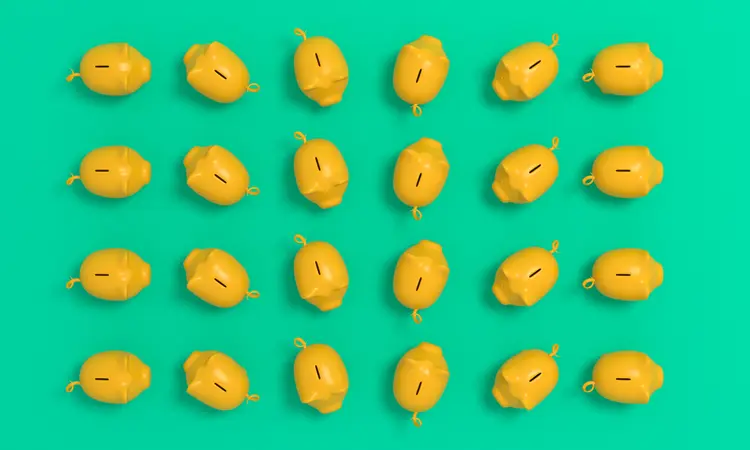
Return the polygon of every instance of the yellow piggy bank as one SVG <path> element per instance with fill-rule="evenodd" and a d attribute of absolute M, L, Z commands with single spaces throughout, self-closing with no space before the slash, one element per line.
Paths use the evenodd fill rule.
<path fill-rule="evenodd" d="M 549 354 L 541 350 L 525 350 L 514 356 L 505 362 L 497 373 L 492 393 L 499 404 L 504 408 L 513 408 L 531 410 L 544 400 L 554 389 L 558 381 L 559 374 L 558 367 L 554 359 L 557 355 L 559 347 L 556 343 Z"/>
<path fill-rule="evenodd" d="M 450 166 L 439 142 L 428 138 L 423 138 L 402 151 L 397 161 L 394 173 L 394 190 L 399 200 L 408 206 L 412 207 L 412 214 L 415 220 L 421 220 L 422 214 L 419 208 L 430 204 L 437 199 L 446 183 Z"/>
<path fill-rule="evenodd" d="M 557 159 L 553 152 L 558 148 L 559 140 L 556 136 L 552 141 L 552 147 L 548 148 L 538 144 L 528 145 L 517 150 L 505 157 L 497 167 L 492 188 L 497 197 L 504 203 L 525 204 L 535 201 L 545 193 L 554 183 L 558 175 L 559 167 Z"/>
<path fill-rule="evenodd" d="M 296 235 L 294 240 L 303 247 L 295 254 L 294 265 L 294 272 L 295 280 L 300 297 L 315 306 L 322 311 L 329 311 L 340 306 L 348 288 L 349 276 L 345 263 L 339 252 L 330 244 L 325 242 L 314 242 L 308 243 L 305 238 L 300 235 Z"/>
<path fill-rule="evenodd" d="M 591 174 L 582 180 L 583 184 L 587 186 L 595 184 L 600 191 L 611 196 L 621 198 L 637 198 L 646 196 L 654 187 L 662 182 L 664 169 L 662 163 L 655 159 L 646 146 L 621 146 L 606 150 L 599 154 L 594 162 Z"/>
<path fill-rule="evenodd" d="M 643 353 L 635 351 L 618 351 L 601 356 L 595 365 L 593 371 L 593 380 L 583 384 L 583 390 L 588 393 L 595 390 L 604 398 L 614 402 L 630 404 L 644 404 L 648 403 L 653 393 L 662 387 L 664 379 L 663 369 Z"/>
<path fill-rule="evenodd" d="M 300 401 L 314 408 L 324 415 L 337 411 L 341 408 L 349 387 L 348 375 L 344 364 L 338 353 L 330 346 L 323 344 L 308 345 L 300 338 L 296 338 L 294 342 L 295 346 L 302 349 L 297 355 L 294 362 L 294 378 Z"/>
<path fill-rule="evenodd" d="M 72 185 L 76 180 L 80 180 L 88 191 L 96 195 L 107 198 L 124 198 L 135 194 L 151 181 L 151 164 L 145 160 L 134 150 L 125 146 L 108 146 L 95 149 L 88 153 L 83 159 L 80 166 L 80 175 L 71 175 L 66 182 L 68 186 Z"/>
<path fill-rule="evenodd" d="M 418 311 L 430 307 L 441 295 L 447 283 L 449 272 L 448 264 L 440 245 L 431 241 L 423 240 L 417 244 L 407 249 L 399 259 L 394 273 L 393 284 L 394 293 L 398 301 L 406 307 L 413 310 L 412 317 L 416 323 L 421 323 L 422 318 Z"/>
<path fill-rule="evenodd" d="M 553 33 L 551 46 L 539 42 L 527 43 L 515 48 L 504 55 L 497 66 L 492 86 L 498 97 L 505 101 L 516 101 L 521 102 L 530 100 L 536 97 L 546 90 L 554 81 L 558 73 L 559 66 L 557 56 L 552 49 L 557 45 L 559 37 Z"/>
<path fill-rule="evenodd" d="M 199 401 L 217 410 L 231 410 L 236 408 L 246 401 L 257 401 L 261 398 L 256 394 L 248 395 L 249 381 L 246 370 L 226 354 L 216 351 L 194 351 L 182 365 L 186 375 L 187 387 L 187 393 Z"/>
<path fill-rule="evenodd" d="M 230 308 L 238 304 L 247 297 L 258 298 L 260 294 L 256 291 L 249 291 L 250 281 L 247 273 L 241 264 L 228 253 L 218 249 L 195 249 L 188 255 L 183 264 L 186 273 L 188 290 L 208 304 L 222 308 Z"/>
<path fill-rule="evenodd" d="M 347 189 L 349 178 L 348 168 L 342 154 L 332 142 L 322 139 L 315 139 L 308 141 L 305 135 L 300 132 L 295 132 L 295 138 L 304 142 L 296 152 L 294 158 L 294 170 L 296 182 L 299 190 L 303 196 L 323 209 L 331 208 L 340 204 Z"/>
<path fill-rule="evenodd" d="M 412 420 L 415 426 L 419 427 L 423 424 L 417 413 L 425 412 L 435 406 L 446 389 L 449 377 L 449 370 L 441 348 L 431 343 L 422 343 L 409 351 L 400 359 L 395 372 L 393 389 L 395 398 L 401 407 L 413 413 Z"/>
<path fill-rule="evenodd" d="M 442 45 L 441 41 L 434 37 L 425 35 L 403 47 L 398 55 L 394 70 L 393 81 L 396 94 L 404 101 L 412 106 L 412 111 L 415 116 L 421 116 L 422 112 L 420 105 L 428 103 L 436 97 L 442 88 L 447 77 L 450 64 Z"/>
<path fill-rule="evenodd" d="M 87 293 L 99 299 L 111 301 L 124 301 L 134 297 L 150 284 L 151 278 L 150 265 L 145 262 L 134 252 L 124 249 L 104 249 L 93 253 L 86 257 L 80 268 L 79 278 L 71 278 L 65 286 L 70 290 L 76 283 L 80 282 Z"/>
<path fill-rule="evenodd" d="M 587 279 L 583 283 L 584 289 L 590 289 L 595 286 L 602 295 L 613 299 L 627 301 L 639 301 L 648 299 L 651 293 L 662 284 L 664 276 L 662 265 L 655 261 L 647 251 L 639 249 L 618 249 L 604 253 L 595 261 L 592 271 L 592 277 Z"/>
<path fill-rule="evenodd" d="M 247 195 L 259 195 L 260 189 L 256 187 L 249 187 L 250 179 L 247 170 L 237 157 L 221 146 L 215 145 L 204 147 L 195 147 L 191 149 L 184 159 L 183 163 L 186 169 L 187 185 L 199 195 L 212 203 L 224 206 L 235 204 Z"/>
<path fill-rule="evenodd" d="M 97 46 L 86 52 L 80 63 L 80 74 L 71 69 L 71 74 L 66 78 L 69 83 L 79 76 L 88 89 L 100 94 L 110 96 L 124 96 L 134 93 L 150 80 L 151 74 L 151 63 L 133 47 L 126 43 L 112 43 Z"/>
<path fill-rule="evenodd" d="M 559 241 L 553 241 L 551 251 L 538 247 L 532 247 L 524 249 L 508 257 L 497 270 L 492 290 L 499 302 L 504 305 L 525 306 L 533 306 L 551 290 L 558 279 L 559 271 L 557 262 L 553 255 L 558 251 Z"/>
<path fill-rule="evenodd" d="M 194 44 L 186 53 L 183 59 L 186 69 L 188 82 L 194 89 L 206 97 L 216 102 L 223 103 L 231 103 L 239 99 L 247 92 L 259 92 L 260 86 L 256 83 L 250 83 L 250 75 L 245 65 L 237 55 L 224 45 L 218 42 L 213 42 L 209 44 Z"/>
<path fill-rule="evenodd" d="M 295 34 L 303 38 L 294 55 L 294 65 L 295 77 L 301 91 L 309 98 L 317 103 L 323 108 L 340 102 L 348 84 L 349 72 L 347 63 L 341 50 L 332 40 L 324 37 L 314 37 L 308 38 L 304 31 L 300 29 L 294 29 Z"/>
<path fill-rule="evenodd" d="M 582 77 L 585 82 L 595 81 L 602 93 L 623 96 L 636 96 L 642 94 L 651 89 L 654 85 L 662 80 L 663 74 L 663 62 L 652 53 L 648 44 L 644 43 L 627 43 L 614 45 L 600 51 L 595 58 L 590 72 Z"/>
<path fill-rule="evenodd" d="M 72 392 L 78 384 L 89 397 L 100 402 L 114 404 L 124 404 L 133 400 L 150 387 L 151 375 L 150 368 L 134 355 L 123 351 L 106 351 L 92 356 L 84 363 L 80 370 L 79 381 L 75 381 L 68 384 L 65 391 Z"/>

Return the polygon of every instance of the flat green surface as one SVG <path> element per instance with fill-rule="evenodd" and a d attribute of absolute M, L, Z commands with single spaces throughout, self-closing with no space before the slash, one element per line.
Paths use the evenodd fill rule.
<path fill-rule="evenodd" d="M 745 288 L 747 244 L 738 231 L 746 229 L 747 203 L 743 167 L 747 165 L 746 108 L 740 104 L 747 41 L 733 12 L 686 0 L 677 6 L 650 1 L 590 2 L 479 3 L 485 6 L 384 2 L 362 16 L 350 2 L 116 2 L 5 2 L 0 8 L 4 47 L 1 63 L 5 171 L 2 317 L 4 337 L 2 419 L 6 448 L 130 449 L 135 448 L 371 449 L 504 448 L 642 448 L 709 446 L 729 441 L 745 404 L 746 332 L 738 330 L 749 310 Z M 633 99 L 606 98 L 580 80 L 597 51 L 613 43 L 647 41 L 665 64 L 665 79 L 647 94 Z M 665 385 L 646 406 L 617 405 L 580 391 L 598 355 L 622 349 L 643 350 L 665 369 Z M 127 406 L 104 405 L 63 389 L 89 355 L 114 348 L 134 352 L 153 369 L 152 387 Z M 619 247 L 645 248 L 665 267 L 665 281 L 649 301 L 630 304 L 608 300 L 579 287 L 598 254 Z M 68 84 L 65 77 L 89 47 L 106 42 L 129 42 L 153 62 L 153 80 L 130 98 L 108 98 L 88 92 L 80 81 Z M 110 246 L 132 249 L 152 265 L 153 281 L 137 298 L 117 305 L 63 287 L 88 253 Z M 341 411 L 326 417 L 299 403 L 291 374 L 296 336 L 334 346 L 346 362 L 352 386 Z M 131 199 L 111 201 L 91 196 L 78 184 L 66 188 L 65 180 L 89 150 L 106 145 L 130 145 L 153 164 L 153 182 Z M 528 104 L 502 104 L 489 87 L 494 68 L 503 53 L 527 41 L 548 42 L 553 31 L 559 33 L 560 75 L 547 92 Z M 212 104 L 188 87 L 181 56 L 193 44 L 220 40 L 242 57 L 262 90 L 231 105 Z M 665 166 L 665 181 L 646 198 L 630 201 L 613 200 L 580 183 L 600 150 L 625 144 L 646 145 Z M 194 248 L 218 247 L 232 253 L 246 268 L 262 297 L 226 311 L 209 307 L 186 291 L 182 259 Z M 186 187 L 182 158 L 192 146 L 215 144 L 229 148 L 243 161 L 262 194 L 225 209 L 208 204 Z M 452 272 L 445 292 L 417 327 L 392 295 L 391 279 L 397 256 L 422 238 L 442 244 Z M 348 60 L 351 81 L 342 103 L 323 111 L 300 93 L 293 78 L 292 55 L 300 40 L 292 31 L 296 27 L 335 39 Z M 351 283 L 342 308 L 323 315 L 297 297 L 292 270 L 295 233 L 336 245 L 348 265 Z M 211 411 L 186 394 L 182 363 L 193 349 L 227 352 L 248 370 L 252 391 L 263 399 L 230 412 Z M 500 363 L 523 349 L 548 348 L 559 343 L 560 380 L 554 392 L 533 412 L 500 409 L 489 392 Z M 344 153 L 352 179 L 342 206 L 320 211 L 297 192 L 292 169 L 296 130 L 333 141 Z M 392 375 L 400 355 L 423 340 L 442 346 L 452 373 L 447 390 L 435 408 L 421 415 L 424 426 L 417 430 L 392 396 Z M 398 48 L 423 34 L 441 38 L 452 64 L 443 90 L 417 120 L 394 94 L 390 78 Z M 489 292 L 494 272 L 505 257 L 526 246 L 548 246 L 558 238 L 560 278 L 552 292 L 532 309 L 503 308 Z M 424 135 L 441 141 L 452 167 L 445 190 L 417 223 L 392 192 L 392 172 L 398 152 Z M 538 202 L 522 206 L 501 205 L 489 189 L 496 166 L 507 153 L 529 143 L 547 144 L 559 135 L 560 178 Z"/>

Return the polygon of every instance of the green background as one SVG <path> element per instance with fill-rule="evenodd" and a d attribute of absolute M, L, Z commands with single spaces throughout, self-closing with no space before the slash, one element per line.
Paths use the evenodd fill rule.
<path fill-rule="evenodd" d="M 735 18 L 742 12 L 698 1 L 668 2 L 462 2 L 458 4 L 382 2 L 360 14 L 346 1 L 308 2 L 95 2 L 4 2 L 0 22 L 3 35 L 4 221 L 2 318 L 4 339 L 2 412 L 7 448 L 131 449 L 138 448 L 378 449 L 455 448 L 616 448 L 699 447 L 731 442 L 746 402 L 747 344 L 745 338 L 747 245 L 738 232 L 747 229 L 744 167 L 748 162 L 742 103 L 747 39 Z M 665 385 L 646 406 L 617 405 L 580 390 L 599 354 L 624 349 L 643 350 L 665 369 Z M 608 98 L 580 80 L 598 50 L 619 42 L 648 42 L 666 67 L 663 81 L 640 98 Z M 609 300 L 579 287 L 598 254 L 621 246 L 647 249 L 665 267 L 665 282 L 647 302 L 631 303 Z M 63 389 L 91 353 L 115 349 L 133 352 L 152 368 L 152 387 L 127 406 L 104 405 Z M 223 350 L 245 367 L 260 401 L 229 412 L 211 411 L 186 394 L 182 363 L 193 350 Z M 152 265 L 153 283 L 133 300 L 118 304 L 89 298 L 79 285 L 70 292 L 63 287 L 89 252 L 110 247 L 130 248 Z M 106 42 L 128 42 L 152 61 L 153 79 L 132 97 L 110 98 L 88 92 L 80 80 L 67 84 L 64 78 L 90 47 Z M 422 238 L 441 243 L 452 270 L 446 290 L 418 327 L 392 295 L 392 274 L 397 256 Z M 134 197 L 115 201 L 98 198 L 64 181 L 89 150 L 106 145 L 129 145 L 152 163 L 153 181 Z M 645 198 L 629 201 L 611 199 L 580 184 L 600 150 L 625 144 L 646 145 L 665 166 L 664 182 Z M 529 41 L 549 42 L 552 32 L 559 33 L 560 74 L 547 92 L 528 104 L 502 104 L 489 84 L 500 56 L 513 47 Z M 392 373 L 401 354 L 424 340 L 442 346 L 452 374 L 446 392 L 435 408 L 421 415 L 424 426 L 417 430 L 392 396 Z M 351 386 L 342 411 L 325 417 L 299 402 L 293 383 L 294 337 L 332 345 L 346 362 Z M 182 56 L 192 43 L 224 42 L 244 60 L 261 91 L 230 105 L 213 104 L 193 91 L 186 82 Z M 262 194 L 224 209 L 202 200 L 186 186 L 182 158 L 192 146 L 215 144 L 228 148 L 242 160 Z M 296 130 L 332 141 L 344 152 L 351 180 L 342 205 L 326 212 L 318 209 L 297 192 L 292 167 Z M 213 309 L 188 293 L 181 262 L 192 248 L 226 249 L 244 265 L 261 297 L 228 310 Z M 494 272 L 505 257 L 527 246 L 546 246 L 558 238 L 560 277 L 551 293 L 531 309 L 503 308 L 490 293 Z M 301 39 L 292 33 L 295 26 L 338 42 L 350 66 L 350 83 L 342 103 L 323 110 L 301 94 L 294 82 L 292 56 Z M 392 173 L 398 152 L 424 135 L 441 141 L 452 168 L 445 189 L 417 223 L 392 192 Z M 548 349 L 559 343 L 560 381 L 551 395 L 533 411 L 502 410 L 489 393 L 495 374 L 504 360 L 524 349 Z M 441 94 L 416 119 L 392 91 L 392 68 L 400 47 L 425 33 L 441 39 L 452 63 Z M 342 308 L 322 314 L 297 296 L 292 271 L 296 233 L 337 246 L 352 277 Z M 511 151 L 529 143 L 547 144 L 558 135 L 560 174 L 552 189 L 533 205 L 501 205 L 490 189 L 496 164 Z"/>

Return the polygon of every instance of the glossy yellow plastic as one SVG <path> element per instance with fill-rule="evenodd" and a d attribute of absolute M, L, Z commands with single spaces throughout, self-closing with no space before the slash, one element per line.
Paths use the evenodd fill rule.
<path fill-rule="evenodd" d="M 340 306 L 348 288 L 349 282 L 349 275 L 343 259 L 338 251 L 330 244 L 326 242 L 314 242 L 308 243 L 302 235 L 294 235 L 294 241 L 302 246 L 294 257 L 294 272 L 295 280 L 300 297 L 315 306 L 322 311 L 330 311 Z"/>
<path fill-rule="evenodd" d="M 134 297 L 150 284 L 151 278 L 150 265 L 145 262 L 134 252 L 124 249 L 103 249 L 95 252 L 86 257 L 80 268 L 79 278 L 71 278 L 66 284 L 67 289 L 73 288 L 76 283 L 80 282 L 87 293 L 99 299 L 111 301 L 124 301 Z"/>
<path fill-rule="evenodd" d="M 250 382 L 245 369 L 227 355 L 217 351 L 194 351 L 182 365 L 186 375 L 187 387 L 187 393 L 208 406 L 218 410 L 233 410 L 246 401 L 257 401 L 261 398 L 256 394 L 248 394 Z"/>
<path fill-rule="evenodd" d="M 644 43 L 628 43 L 614 45 L 601 50 L 594 59 L 591 71 L 583 76 L 583 81 L 588 82 L 594 80 L 602 93 L 623 96 L 636 96 L 642 94 L 651 89 L 654 85 L 662 80 L 663 74 L 663 62 L 652 53 L 648 44 Z"/>
<path fill-rule="evenodd" d="M 435 37 L 424 35 L 418 39 L 402 47 L 395 64 L 393 79 L 395 92 L 402 100 L 411 105 L 413 115 L 418 117 L 423 113 L 420 106 L 430 102 L 437 96 L 443 86 L 448 74 L 450 63 L 442 46 L 442 42 Z"/>
<path fill-rule="evenodd" d="M 114 96 L 124 96 L 134 93 L 150 80 L 151 74 L 151 63 L 133 47 L 126 43 L 113 43 L 96 46 L 85 53 L 80 64 L 80 74 L 71 69 L 71 73 L 66 79 L 69 83 L 79 76 L 90 90 L 103 95 Z"/>
<path fill-rule="evenodd" d="M 517 306 L 532 306 L 549 293 L 556 283 L 559 273 L 558 263 L 553 255 L 558 252 L 559 242 L 554 240 L 550 251 L 539 247 L 530 247 L 517 252 L 506 259 L 497 270 L 492 288 L 492 292 L 501 304 Z"/>
<path fill-rule="evenodd" d="M 307 345 L 305 341 L 298 337 L 293 341 L 296 347 L 302 349 L 297 355 L 294 362 L 294 378 L 298 394 L 301 402 L 314 408 L 324 415 L 340 410 L 349 387 L 348 375 L 343 361 L 338 353 L 330 346 L 322 344 Z"/>
<path fill-rule="evenodd" d="M 412 207 L 412 214 L 415 220 L 421 220 L 422 214 L 419 208 L 431 204 L 440 194 L 447 180 L 450 166 L 439 142 L 429 138 L 421 138 L 420 140 L 403 150 L 399 156 L 394 171 L 394 190 L 399 200 L 408 206 Z"/>
<path fill-rule="evenodd" d="M 184 261 L 183 266 L 186 273 L 188 290 L 204 301 L 214 306 L 222 308 L 230 308 L 237 305 L 246 298 L 258 298 L 260 295 L 258 291 L 249 291 L 250 281 L 247 273 L 241 264 L 236 259 L 226 252 L 219 249 L 194 249 Z"/>
<path fill-rule="evenodd" d="M 332 142 L 322 139 L 313 139 L 308 141 L 305 135 L 298 131 L 294 135 L 296 139 L 304 141 L 295 154 L 294 161 L 294 170 L 296 182 L 299 190 L 303 196 L 323 209 L 331 208 L 340 204 L 348 186 L 349 175 L 347 166 L 342 154 Z"/>
<path fill-rule="evenodd" d="M 654 393 L 663 386 L 664 377 L 663 369 L 643 353 L 635 351 L 619 351 L 602 355 L 595 365 L 593 371 L 593 381 L 586 382 L 583 386 L 584 392 L 589 393 L 595 390 L 604 398 L 614 402 L 630 404 L 647 404 Z"/>
<path fill-rule="evenodd" d="M 621 198 L 637 198 L 646 196 L 654 187 L 663 181 L 663 164 L 654 158 L 646 146 L 620 146 L 606 150 L 599 154 L 594 162 L 591 175 L 585 177 L 582 181 L 584 185 L 589 186 L 594 183 L 600 191 L 610 196 Z"/>
<path fill-rule="evenodd" d="M 527 43 L 515 48 L 504 55 L 497 66 L 492 86 L 498 97 L 505 101 L 514 101 L 521 102 L 530 100 L 536 97 L 546 90 L 554 81 L 558 73 L 559 65 L 557 57 L 552 48 L 557 46 L 559 38 L 558 34 L 552 34 L 552 43 L 548 45 L 539 42 Z"/>
<path fill-rule="evenodd" d="M 395 372 L 393 389 L 395 398 L 401 407 L 413 413 L 412 420 L 415 426 L 421 427 L 422 421 L 417 417 L 419 413 L 425 412 L 435 406 L 446 389 L 449 377 L 448 366 L 440 347 L 430 343 L 423 342 L 416 347 L 406 352 L 399 362 Z"/>
<path fill-rule="evenodd" d="M 587 279 L 583 283 L 584 289 L 590 289 L 595 286 L 602 295 L 613 299 L 627 301 L 636 301 L 647 300 L 652 292 L 662 284 L 664 276 L 662 265 L 655 261 L 647 251 L 639 249 L 618 249 L 606 252 L 595 261 L 592 271 L 592 277 Z"/>
<path fill-rule="evenodd" d="M 72 392 L 79 384 L 87 396 L 100 402 L 114 404 L 124 404 L 133 400 L 150 387 L 151 375 L 150 368 L 134 355 L 123 351 L 106 351 L 92 356 L 82 365 L 79 376 L 79 381 L 70 382 L 65 389 L 68 393 Z"/>
<path fill-rule="evenodd" d="M 188 186 L 200 196 L 213 203 L 224 206 L 235 204 L 247 195 L 256 196 L 261 190 L 257 187 L 249 187 L 250 179 L 248 172 L 238 158 L 226 149 L 217 145 L 201 147 L 193 147 L 185 157 L 183 163 L 186 169 L 187 181 Z"/>
<path fill-rule="evenodd" d="M 323 37 L 314 37 L 308 38 L 305 32 L 298 28 L 293 31 L 298 36 L 302 37 L 303 41 L 298 47 L 294 56 L 294 67 L 296 80 L 301 91 L 309 98 L 317 103 L 323 108 L 340 102 L 348 84 L 349 72 L 347 63 L 341 50 L 331 39 Z"/>
<path fill-rule="evenodd" d="M 186 69 L 188 82 L 194 89 L 211 100 L 221 103 L 231 103 L 239 99 L 247 92 L 257 93 L 261 87 L 256 83 L 250 83 L 250 75 L 245 65 L 239 57 L 226 46 L 218 42 L 214 42 L 210 44 L 194 44 L 186 53 L 183 59 Z"/>
<path fill-rule="evenodd" d="M 558 367 L 554 359 L 560 347 L 556 344 L 552 348 L 552 352 L 548 354 L 541 350 L 525 350 L 508 359 L 497 372 L 492 393 L 497 402 L 504 408 L 513 408 L 531 410 L 544 400 L 554 389 L 558 381 L 559 374 Z"/>
<path fill-rule="evenodd" d="M 151 181 L 151 164 L 145 160 L 134 150 L 125 146 L 106 146 L 91 151 L 83 159 L 80 166 L 80 175 L 71 175 L 66 182 L 68 186 L 72 185 L 76 180 L 80 180 L 88 191 L 99 196 L 109 198 L 124 198 L 135 194 Z"/>
<path fill-rule="evenodd" d="M 417 244 L 407 249 L 398 260 L 394 274 L 393 283 L 394 294 L 399 302 L 406 307 L 413 310 L 411 315 L 415 323 L 422 323 L 422 318 L 418 311 L 430 307 L 441 295 L 447 283 L 450 270 L 440 245 L 432 241 L 422 240 Z"/>
<path fill-rule="evenodd" d="M 524 204 L 533 202 L 542 196 L 554 183 L 558 175 L 559 167 L 557 159 L 553 152 L 558 148 L 559 138 L 554 137 L 550 149 L 538 144 L 528 145 L 516 150 L 505 157 L 497 167 L 492 188 L 496 196 L 504 203 Z"/>

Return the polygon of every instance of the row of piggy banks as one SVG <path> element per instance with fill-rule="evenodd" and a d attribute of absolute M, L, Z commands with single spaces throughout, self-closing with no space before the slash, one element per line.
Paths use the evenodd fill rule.
<path fill-rule="evenodd" d="M 587 289 L 595 287 L 604 296 L 621 301 L 640 301 L 648 299 L 652 292 L 663 283 L 664 269 L 646 250 L 626 248 L 608 251 L 599 257 L 593 265 L 591 277 L 583 281 L 582 286 Z M 193 249 L 183 262 L 188 290 L 205 302 L 220 308 L 233 308 L 248 297 L 257 298 L 261 294 L 256 290 L 250 290 L 250 278 L 241 263 L 226 251 L 213 249 Z M 393 291 L 396 298 L 402 305 L 411 310 L 412 319 L 419 324 L 423 320 L 419 311 L 430 307 L 439 299 L 448 281 L 450 270 L 441 246 L 435 242 L 423 240 L 405 251 L 398 260 L 393 277 Z M 326 242 L 308 242 L 302 235 L 295 235 L 295 241 L 301 246 L 294 259 L 294 277 L 300 297 L 324 312 L 341 307 L 349 285 L 349 274 L 342 256 L 334 246 Z M 521 250 L 505 259 L 497 270 L 491 290 L 501 304 L 525 307 L 533 306 L 551 291 L 558 279 L 559 269 L 555 254 L 560 244 L 555 240 L 550 249 L 532 247 Z M 135 253 L 125 249 L 103 249 L 90 254 L 82 263 L 78 277 L 69 279 L 67 286 L 70 290 L 79 281 L 87 293 L 99 299 L 111 301 L 124 301 L 136 296 L 151 283 L 151 266 Z"/>
<path fill-rule="evenodd" d="M 188 186 L 201 197 L 217 205 L 228 206 L 237 203 L 247 195 L 258 195 L 261 189 L 250 185 L 250 174 L 238 157 L 220 145 L 193 147 L 183 159 Z M 433 203 L 441 193 L 447 181 L 450 165 L 440 142 L 430 138 L 422 138 L 401 151 L 394 168 L 393 189 L 400 202 L 410 207 L 413 217 L 419 221 L 422 217 L 421 208 Z M 605 194 L 619 198 L 635 198 L 644 197 L 663 180 L 664 167 L 645 146 L 619 146 L 602 151 L 595 160 L 590 174 L 581 180 L 585 186 L 594 184 Z M 501 203 L 526 204 L 538 199 L 554 185 L 559 173 L 558 160 L 554 153 L 559 143 L 558 138 L 554 138 L 550 147 L 539 144 L 526 145 L 507 155 L 498 165 L 491 188 Z M 322 209 L 328 209 L 341 204 L 349 183 L 349 171 L 342 153 L 331 141 L 324 139 L 309 139 L 299 131 L 294 136 L 303 143 L 294 155 L 294 173 L 299 193 Z M 69 186 L 79 179 L 89 192 L 107 198 L 123 198 L 135 194 L 151 181 L 151 164 L 133 149 L 125 146 L 108 146 L 92 150 L 81 161 L 79 175 L 73 175 L 66 181 Z"/>
<path fill-rule="evenodd" d="M 187 81 L 196 91 L 215 102 L 230 103 L 237 101 L 247 92 L 258 92 L 261 86 L 251 82 L 248 70 L 241 58 L 226 46 L 218 42 L 207 44 L 197 44 L 190 47 L 183 57 Z M 409 104 L 414 115 L 421 116 L 423 105 L 435 99 L 443 87 L 448 75 L 450 62 L 440 40 L 432 36 L 425 35 L 401 48 L 393 72 L 394 91 L 400 99 Z M 663 78 L 663 62 L 652 53 L 647 43 L 626 43 L 611 46 L 601 51 L 594 59 L 591 71 L 582 77 L 585 82 L 594 81 L 603 93 L 621 96 L 635 96 L 645 93 Z M 551 44 L 537 42 L 527 43 L 513 49 L 504 55 L 498 63 L 491 85 L 498 97 L 504 101 L 524 102 L 536 98 L 550 86 L 558 75 L 559 65 L 554 49 L 558 43 L 558 34 L 553 34 Z M 125 43 L 101 44 L 89 50 L 81 59 L 79 72 L 71 71 L 67 81 L 80 77 L 89 89 L 102 95 L 119 96 L 133 94 L 151 79 L 151 62 L 133 47 Z M 309 98 L 323 108 L 340 102 L 349 83 L 349 68 L 342 51 L 331 39 L 324 37 L 308 37 L 304 31 L 296 29 L 294 33 L 303 38 L 294 55 L 294 71 L 299 89 Z"/>
<path fill-rule="evenodd" d="M 186 375 L 187 394 L 208 406 L 220 410 L 233 410 L 246 401 L 259 401 L 260 395 L 249 393 L 250 384 L 247 371 L 231 357 L 218 351 L 194 351 L 182 365 Z M 309 345 L 299 337 L 293 341 L 300 350 L 294 361 L 294 378 L 300 401 L 323 414 L 333 413 L 341 409 L 349 388 L 349 376 L 341 356 L 330 345 L 320 344 Z M 614 402 L 632 404 L 647 404 L 654 393 L 663 386 L 663 369 L 643 353 L 635 351 L 618 351 L 601 356 L 593 368 L 592 380 L 583 385 L 583 392 L 597 391 L 602 397 Z M 536 349 L 523 351 L 508 359 L 498 370 L 491 393 L 501 407 L 532 410 L 551 394 L 558 382 L 559 370 L 556 361 L 558 346 L 554 345 L 550 353 Z M 450 375 L 447 362 L 440 347 L 424 342 L 405 353 L 398 363 L 393 380 L 393 392 L 398 405 L 412 413 L 413 424 L 421 427 L 422 421 L 417 415 L 431 409 L 437 404 L 447 387 Z M 70 393 L 79 385 L 90 398 L 105 403 L 124 404 L 133 400 L 150 387 L 151 369 L 135 355 L 122 351 L 108 351 L 91 356 L 82 366 L 78 381 L 71 382 L 66 389 Z"/>

